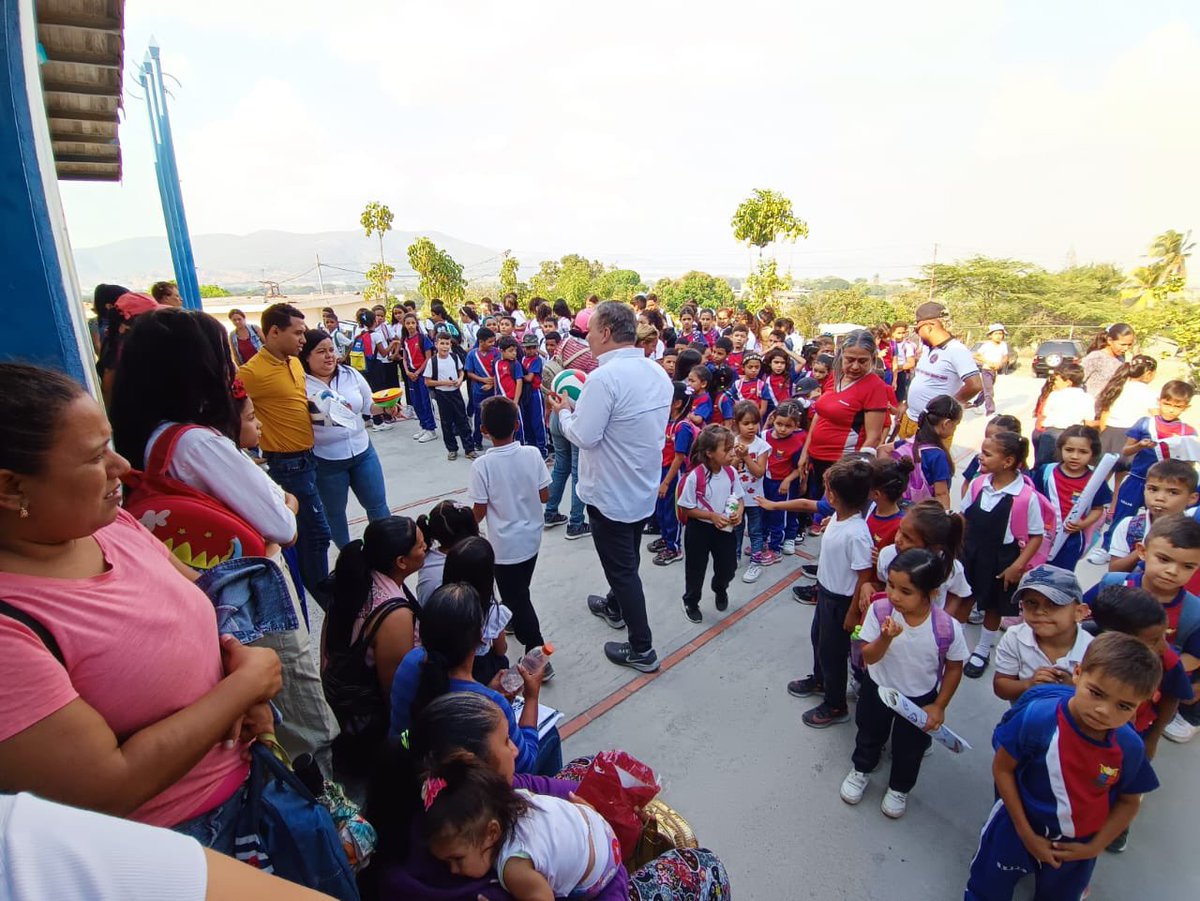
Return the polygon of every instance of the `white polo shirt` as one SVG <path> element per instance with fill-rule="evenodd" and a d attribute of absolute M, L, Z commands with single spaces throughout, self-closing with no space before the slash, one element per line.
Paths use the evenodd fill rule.
<path fill-rule="evenodd" d="M 995 672 L 1023 680 L 1031 677 L 1037 669 L 1044 667 L 1056 667 L 1072 673 L 1075 666 L 1081 663 L 1085 652 L 1093 637 L 1085 630 L 1077 626 L 1074 645 L 1067 655 L 1052 662 L 1038 645 L 1035 633 L 1028 623 L 1023 622 L 1007 630 L 997 646 L 995 656 Z"/>
<path fill-rule="evenodd" d="M 540 490 L 549 485 L 550 475 L 537 449 L 531 446 L 523 446 L 515 442 L 490 449 L 472 463 L 468 486 L 468 496 L 472 504 L 487 504 L 486 522 L 488 539 L 494 550 L 496 564 L 515 564 L 528 560 L 539 552 L 544 523 L 544 506 L 540 498 Z"/>
<path fill-rule="evenodd" d="M 674 392 L 664 368 L 646 357 L 640 347 L 616 348 L 599 356 L 597 368 L 589 374 L 573 411 L 565 410 L 560 414 L 560 428 L 565 437 L 580 449 L 577 494 L 584 502 L 597 508 L 606 519 L 633 524 L 653 514 L 662 473 L 660 465 L 663 439 Z"/>
<path fill-rule="evenodd" d="M 915 423 L 934 397 L 941 395 L 956 396 L 970 377 L 978 374 L 979 369 L 970 350 L 958 340 L 952 338 L 940 347 L 926 347 L 917 362 L 907 396 L 908 409 L 906 415 Z"/>
<path fill-rule="evenodd" d="M 1009 354 L 1008 344 L 1004 341 L 997 343 L 987 340 L 981 344 L 977 354 L 987 363 L 990 369 L 998 369 L 1003 361 Z"/>

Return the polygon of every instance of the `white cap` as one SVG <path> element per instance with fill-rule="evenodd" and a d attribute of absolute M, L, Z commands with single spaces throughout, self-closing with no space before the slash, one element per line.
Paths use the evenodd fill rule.
<path fill-rule="evenodd" d="M 998 331 L 1006 333 L 1006 329 L 1002 324 L 998 323 L 993 323 L 988 326 L 987 330 L 987 334 L 991 334 Z"/>

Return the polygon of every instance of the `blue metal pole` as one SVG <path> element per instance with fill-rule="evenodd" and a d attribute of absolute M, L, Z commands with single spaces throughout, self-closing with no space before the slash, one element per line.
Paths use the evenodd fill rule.
<path fill-rule="evenodd" d="M 155 173 L 165 220 L 168 242 L 174 268 L 178 278 L 179 262 L 182 258 L 178 237 L 177 219 L 173 202 L 173 197 L 168 187 L 165 169 L 162 163 L 162 153 L 156 95 L 151 84 L 152 71 L 148 61 L 143 64 L 142 70 L 139 75 L 139 82 L 144 91 L 151 128 L 152 139 L 155 153 Z"/>
<path fill-rule="evenodd" d="M 150 43 L 148 68 L 158 109 L 158 124 L 160 144 L 159 158 L 163 166 L 163 178 L 175 215 L 174 227 L 179 254 L 174 260 L 178 288 L 186 308 L 201 309 L 201 301 L 192 248 L 179 180 L 161 65 L 160 49 L 156 43 Z"/>

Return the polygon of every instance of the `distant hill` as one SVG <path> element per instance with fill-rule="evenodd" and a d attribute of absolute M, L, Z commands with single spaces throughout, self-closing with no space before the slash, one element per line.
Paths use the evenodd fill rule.
<path fill-rule="evenodd" d="M 255 285 L 262 280 L 282 281 L 307 272 L 290 284 L 316 285 L 315 259 L 319 253 L 326 283 L 362 284 L 364 271 L 377 260 L 378 243 L 360 230 L 304 234 L 267 230 L 244 235 L 222 234 L 194 235 L 192 241 L 199 282 L 232 287 Z M 122 284 L 141 291 L 155 281 L 174 277 L 166 237 L 138 237 L 91 248 L 75 248 L 74 255 L 82 291 L 87 294 L 99 282 Z M 389 262 L 396 267 L 398 276 L 411 275 L 406 256 L 407 247 L 417 238 L 425 234 L 462 264 L 470 279 L 497 275 L 502 251 L 434 232 L 391 231 L 385 237 L 385 253 Z M 355 271 L 343 273 L 332 266 Z"/>

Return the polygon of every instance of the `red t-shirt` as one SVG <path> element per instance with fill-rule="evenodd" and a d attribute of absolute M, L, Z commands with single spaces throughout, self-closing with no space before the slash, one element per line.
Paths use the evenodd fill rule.
<path fill-rule="evenodd" d="M 833 374 L 831 371 L 822 382 L 821 387 L 823 395 L 834 392 L 835 388 L 835 379 Z"/>
<path fill-rule="evenodd" d="M 884 368 L 889 371 L 893 370 L 894 342 L 888 340 L 879 345 L 879 355 Z"/>
<path fill-rule="evenodd" d="M 876 551 L 894 543 L 904 512 L 903 510 L 898 510 L 895 514 L 885 517 L 878 515 L 873 509 L 866 519 L 866 523 L 874 541 Z"/>
<path fill-rule="evenodd" d="M 763 395 L 764 382 L 760 379 L 756 379 L 740 378 L 736 384 L 736 388 L 739 399 L 750 400 L 756 403 L 762 399 Z"/>
<path fill-rule="evenodd" d="M 742 363 L 745 351 L 735 351 L 728 354 L 725 361 L 733 370 L 740 378 L 742 371 Z"/>
<path fill-rule="evenodd" d="M 781 480 L 791 474 L 795 469 L 806 440 L 807 434 L 801 430 L 797 430 L 784 438 L 777 437 L 773 428 L 766 433 L 765 438 L 771 448 L 767 463 L 767 477 L 776 481 Z"/>
<path fill-rule="evenodd" d="M 778 404 L 790 399 L 792 394 L 792 380 L 790 374 L 786 373 L 780 374 L 771 373 L 767 378 L 767 382 L 771 389 L 773 399 Z"/>
<path fill-rule="evenodd" d="M 887 386 L 877 375 L 871 373 L 838 392 L 826 390 L 816 402 L 813 409 L 819 418 L 813 431 L 809 452 L 810 459 L 822 461 L 835 461 L 861 448 L 863 441 L 862 428 L 866 411 L 885 411 L 888 406 Z"/>
<path fill-rule="evenodd" d="M 516 399 L 516 385 L 523 379 L 523 372 L 519 362 L 502 359 L 496 361 L 495 368 L 497 393 L 514 400 Z"/>
<path fill-rule="evenodd" d="M 424 368 L 426 358 L 424 347 L 423 337 L 419 333 L 405 338 L 404 341 L 408 354 L 409 360 L 409 365 L 412 370 L 420 374 Z M 371 351 L 367 351 L 368 357 Z"/>

